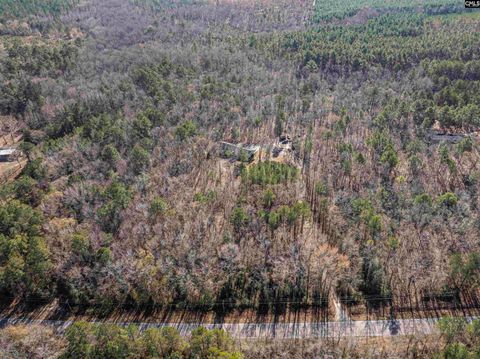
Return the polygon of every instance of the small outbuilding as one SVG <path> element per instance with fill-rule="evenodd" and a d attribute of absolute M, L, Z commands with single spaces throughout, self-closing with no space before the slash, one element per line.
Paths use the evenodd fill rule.
<path fill-rule="evenodd" d="M 462 134 L 455 133 L 451 133 L 436 131 L 432 131 L 429 137 L 432 142 L 439 142 L 456 143 L 460 142 L 462 139 L 466 137 L 466 135 Z"/>
<path fill-rule="evenodd" d="M 0 148 L 0 162 L 11 162 L 17 159 L 18 151 L 14 148 Z"/>
<path fill-rule="evenodd" d="M 254 145 L 233 144 L 225 141 L 220 141 L 220 153 L 222 157 L 227 158 L 238 160 L 242 160 L 243 156 L 249 162 L 253 161 L 260 149 L 260 146 Z"/>

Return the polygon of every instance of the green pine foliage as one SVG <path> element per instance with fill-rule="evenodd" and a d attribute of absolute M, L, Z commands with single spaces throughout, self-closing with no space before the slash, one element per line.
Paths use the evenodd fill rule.
<path fill-rule="evenodd" d="M 254 165 L 244 171 L 243 178 L 244 182 L 264 186 L 270 185 L 285 184 L 293 181 L 298 178 L 299 172 L 297 168 L 284 163 L 272 162 L 261 162 Z"/>
<path fill-rule="evenodd" d="M 480 353 L 480 320 L 475 319 L 469 323 L 465 318 L 445 317 L 440 319 L 437 325 L 442 337 L 446 343 L 443 348 L 436 353 L 435 358 L 444 359 L 462 359 L 477 358 Z"/>
<path fill-rule="evenodd" d="M 0 205 L 0 294 L 11 296 L 13 292 L 17 295 L 31 295 L 48 298 L 51 280 L 48 274 L 51 266 L 49 250 L 42 235 L 41 225 L 45 222 L 40 213 L 29 206 L 14 200 Z"/>
<path fill-rule="evenodd" d="M 200 327 L 192 331 L 191 335 L 188 339 L 181 336 L 177 330 L 171 327 L 155 328 L 150 328 L 144 331 L 139 331 L 138 327 L 134 326 L 123 327 L 112 324 L 93 324 L 85 322 L 76 322 L 66 330 L 65 336 L 67 341 L 67 346 L 61 358 L 86 358 L 160 358 L 177 359 L 188 358 L 209 359 L 213 358 L 240 359 L 244 356 L 237 350 L 234 341 L 228 333 L 218 329 L 210 330 Z"/>
<path fill-rule="evenodd" d="M 76 0 L 2 0 L 0 3 L 0 18 L 9 18 L 16 17 L 39 14 L 48 15 L 58 15 L 72 6 L 78 1 Z"/>
<path fill-rule="evenodd" d="M 456 1 L 448 0 L 407 0 L 393 1 L 371 0 L 364 1 L 352 0 L 341 1 L 327 0 L 317 0 L 315 10 L 316 10 L 315 19 L 317 21 L 336 19 L 341 19 L 355 15 L 359 10 L 373 8 L 373 9 L 404 10 L 402 11 L 418 8 L 433 12 L 445 11 L 449 10 L 451 11 L 461 9 L 461 8 Z"/>
<path fill-rule="evenodd" d="M 413 67 L 424 59 L 453 60 L 460 59 L 464 61 L 477 59 L 478 51 L 474 46 L 480 36 L 477 32 L 467 33 L 460 30 L 462 25 L 454 19 L 443 18 L 441 28 L 435 28 L 431 26 L 431 18 L 425 15 L 399 14 L 386 14 L 357 26 L 348 26 L 332 25 L 324 26 L 304 32 L 289 33 L 284 36 L 283 48 L 291 55 L 302 59 L 302 67 L 313 62 L 318 69 L 328 70 L 339 69 L 343 72 L 364 70 L 373 66 L 396 71 L 408 69 Z M 464 53 L 463 48 L 472 49 L 469 54 Z M 453 28 L 459 31 L 444 31 L 448 28 Z"/>

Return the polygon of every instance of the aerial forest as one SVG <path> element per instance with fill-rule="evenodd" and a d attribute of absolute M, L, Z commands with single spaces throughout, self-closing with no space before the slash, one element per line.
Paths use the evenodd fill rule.
<path fill-rule="evenodd" d="M 480 284 L 480 14 L 452 0 L 352 1 L 304 0 L 252 1 L 87 0 L 0 1 L 0 148 L 10 142 L 22 153 L 13 176 L 0 161 L 0 297 L 4 302 L 59 303 L 70 308 L 98 308 L 106 312 L 119 308 L 148 308 L 174 305 L 208 311 L 221 304 L 222 310 L 248 309 L 267 311 L 286 305 L 328 307 L 333 297 L 352 305 L 373 301 L 416 308 L 433 299 L 462 304 L 476 300 Z M 242 151 L 237 157 L 221 155 L 220 142 L 260 147 L 260 157 L 252 160 Z M 287 155 L 275 156 L 273 149 L 283 136 L 291 141 Z M 191 350 L 182 342 L 180 352 Z"/>

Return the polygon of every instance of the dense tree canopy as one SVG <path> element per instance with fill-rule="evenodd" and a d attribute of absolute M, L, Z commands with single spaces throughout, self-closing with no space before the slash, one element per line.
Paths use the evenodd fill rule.
<path fill-rule="evenodd" d="M 63 11 L 67 9 L 74 4 L 77 0 L 45 0 L 41 1 L 31 0 L 3 0 L 0 3 L 0 18 L 6 17 L 7 18 L 11 18 L 33 14 L 48 14 L 59 15 Z"/>
<path fill-rule="evenodd" d="M 204 310 L 248 307 L 261 310 L 278 309 L 281 302 L 328 307 L 335 295 L 353 304 L 378 299 L 394 305 L 419 305 L 444 292 L 460 302 L 478 290 L 479 177 L 480 77 L 480 17 L 448 1 L 317 1 L 315 8 L 303 1 L 243 2 L 89 0 L 80 2 L 52 1 L 2 1 L 0 37 L 0 134 L 18 137 L 25 155 L 23 169 L 0 186 L 0 289 L 5 297 L 55 299 L 74 307 L 112 308 L 176 304 Z M 252 164 L 244 151 L 235 156 L 221 156 L 220 141 L 261 147 Z M 136 337 L 125 328 L 103 328 L 106 332 L 86 335 L 99 343 L 113 337 L 112 350 L 128 350 L 114 343 L 120 337 Z M 107 346 L 77 342 L 91 350 L 111 350 Z M 216 334 L 203 339 L 213 343 L 224 340 Z M 150 333 L 161 342 L 165 333 Z"/>

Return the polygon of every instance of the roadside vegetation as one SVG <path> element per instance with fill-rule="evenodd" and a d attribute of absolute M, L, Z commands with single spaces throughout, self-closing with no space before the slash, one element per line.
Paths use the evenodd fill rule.
<path fill-rule="evenodd" d="M 447 317 L 438 322 L 439 333 L 423 336 L 409 337 L 395 336 L 386 338 L 310 339 L 254 339 L 237 341 L 222 330 L 195 329 L 190 336 L 182 337 L 177 330 L 171 327 L 151 328 L 141 331 L 133 325 L 126 327 L 109 324 L 92 324 L 84 322 L 78 322 L 67 328 L 65 332 L 58 332 L 48 326 L 32 325 L 27 326 L 17 325 L 0 329 L 0 356 L 7 358 L 151 358 L 179 359 L 184 358 L 209 359 L 264 359 L 271 358 L 310 359 L 327 357 L 332 358 L 366 358 L 370 359 L 405 358 L 472 359 L 478 357 L 480 339 L 479 320 L 474 320 L 468 324 L 464 318 L 451 318 Z"/>
<path fill-rule="evenodd" d="M 151 328 L 141 332 L 134 326 L 122 327 L 111 324 L 91 324 L 84 322 L 78 322 L 69 327 L 63 335 L 47 327 L 38 326 L 28 327 L 22 326 L 10 327 L 1 330 L 0 344 L 0 356 L 7 358 L 13 357 L 20 358 L 70 358 L 74 359 L 83 358 L 154 358 L 177 359 L 187 358 L 208 359 L 212 358 L 233 359 L 242 359 L 243 355 L 238 350 L 232 338 L 225 332 L 221 330 L 208 330 L 201 327 L 193 331 L 188 339 L 181 337 L 177 330 L 171 327 L 167 327 L 159 329 Z"/>
<path fill-rule="evenodd" d="M 441 319 L 438 324 L 439 329 L 445 342 L 444 348 L 437 354 L 436 358 L 449 359 L 447 358 L 458 359 L 478 358 L 480 351 L 480 322 L 477 318 L 469 323 L 463 318 L 453 318 L 447 317 Z"/>

